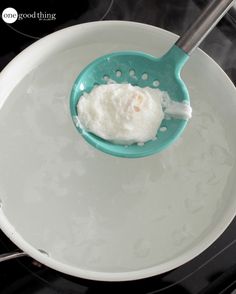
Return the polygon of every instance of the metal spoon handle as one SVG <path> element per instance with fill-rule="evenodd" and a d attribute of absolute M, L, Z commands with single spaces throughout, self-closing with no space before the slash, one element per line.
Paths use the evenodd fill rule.
<path fill-rule="evenodd" d="M 206 7 L 201 14 L 185 33 L 178 39 L 175 45 L 177 46 L 187 53 L 190 54 L 203 40 L 232 6 L 235 0 L 216 0 L 214 1 L 210 0 L 209 4 Z"/>
<path fill-rule="evenodd" d="M 15 259 L 21 257 L 26 256 L 28 255 L 24 252 L 20 251 L 15 251 L 11 252 L 2 254 L 0 254 L 0 262 L 3 262 L 8 260 Z"/>

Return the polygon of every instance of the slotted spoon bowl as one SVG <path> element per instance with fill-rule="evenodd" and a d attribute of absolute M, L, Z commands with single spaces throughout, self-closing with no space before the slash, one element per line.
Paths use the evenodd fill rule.
<path fill-rule="evenodd" d="M 73 86 L 70 99 L 70 107 L 72 118 L 77 129 L 82 135 L 86 141 L 96 148 L 104 152 L 114 156 L 134 158 L 148 156 L 161 151 L 166 148 L 175 141 L 180 136 L 187 124 L 187 120 L 172 118 L 169 120 L 163 119 L 160 127 L 157 133 L 157 140 L 152 140 L 147 142 L 142 146 L 135 144 L 129 146 L 119 145 L 105 140 L 91 133 L 86 131 L 80 123 L 77 111 L 77 105 L 80 98 L 84 92 L 88 93 L 97 85 L 105 84 L 110 80 L 120 83 L 128 83 L 142 87 L 147 87 L 158 88 L 163 91 L 167 91 L 172 100 L 180 102 L 190 103 L 188 91 L 180 76 L 181 71 L 190 54 L 202 41 L 224 15 L 233 4 L 234 0 L 215 0 L 208 5 L 199 17 L 185 33 L 178 40 L 165 55 L 160 58 L 156 58 L 142 52 L 129 51 L 125 52 L 115 52 L 101 57 L 95 60 L 91 63 L 80 73 Z"/>

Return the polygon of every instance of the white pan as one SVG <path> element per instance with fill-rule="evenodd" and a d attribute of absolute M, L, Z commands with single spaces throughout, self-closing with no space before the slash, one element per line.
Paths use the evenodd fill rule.
<path fill-rule="evenodd" d="M 69 111 L 69 94 L 74 80 L 83 67 L 98 56 L 118 50 L 140 50 L 160 57 L 177 39 L 176 35 L 152 26 L 129 22 L 107 21 L 83 24 L 62 30 L 43 38 L 23 51 L 1 72 L 0 79 L 0 195 L 1 200 L 0 225 L 5 234 L 24 252 L 40 262 L 56 270 L 75 276 L 89 279 L 113 281 L 133 280 L 160 274 L 180 266 L 198 255 L 216 240 L 230 223 L 236 213 L 236 127 L 236 91 L 234 86 L 219 66 L 201 50 L 196 50 L 184 70 L 183 78 L 190 91 L 193 117 L 182 137 L 175 145 L 161 153 L 151 157 L 132 160 L 112 157 L 95 150 L 81 138 L 72 123 Z"/>

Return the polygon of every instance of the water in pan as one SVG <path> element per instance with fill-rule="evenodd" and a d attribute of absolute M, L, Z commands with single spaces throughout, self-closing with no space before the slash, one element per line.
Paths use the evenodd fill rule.
<path fill-rule="evenodd" d="M 41 248 L 60 261 L 83 268 L 106 271 L 126 271 L 140 269 L 167 261 L 185 251 L 212 230 L 231 196 L 234 187 L 233 176 L 235 176 L 235 140 L 228 135 L 232 132 L 228 127 L 231 118 L 223 117 L 224 110 L 217 108 L 217 103 L 220 99 L 213 96 L 200 81 L 193 78 L 198 76 L 198 67 L 186 67 L 185 79 L 190 88 L 194 113 L 189 128 L 181 139 L 172 147 L 159 155 L 144 159 L 128 160 L 110 157 L 95 150 L 83 141 L 74 128 L 69 114 L 68 99 L 71 86 L 80 69 L 89 61 L 84 58 L 82 62 L 79 56 L 88 56 L 90 51 L 100 55 L 105 45 L 100 43 L 73 49 L 47 61 L 25 78 L 13 91 L 1 109 L 0 122 L 1 143 L 0 150 L 0 183 L 4 212 L 22 236 L 37 248 Z M 106 44 L 115 50 L 116 45 Z M 132 49 L 132 44 L 124 44 Z M 204 92 L 204 100 L 199 98 Z"/>

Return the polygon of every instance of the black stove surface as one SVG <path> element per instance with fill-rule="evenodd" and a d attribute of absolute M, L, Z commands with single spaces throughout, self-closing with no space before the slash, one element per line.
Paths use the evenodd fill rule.
<path fill-rule="evenodd" d="M 219 294 L 236 294 L 236 218 L 218 240 L 200 255 L 191 261 L 180 267 L 167 273 L 143 280 L 128 282 L 102 282 L 90 281 L 69 276 L 50 269 L 28 257 L 24 257 L 18 260 L 13 260 L 0 263 L 0 294 L 47 294 L 64 293 L 68 294 L 101 293 L 142 293 Z M 0 69 L 4 68 L 7 63 L 26 47 L 45 35 L 65 27 L 85 22 L 101 20 L 127 20 L 141 22 L 154 25 L 176 33 L 180 35 L 189 25 L 208 1 L 203 0 L 96 0 L 66 1 L 66 5 L 62 2 L 51 0 L 43 0 L 31 2 L 23 0 L 19 1 L 1 0 L 0 5 L 1 12 L 8 7 L 14 7 L 18 13 L 25 14 L 41 13 L 41 20 L 37 18 L 25 18 L 12 24 L 7 24 L 0 19 L 0 35 L 1 39 L 0 54 Z M 233 8 L 210 34 L 200 47 L 208 54 L 222 67 L 236 85 L 236 14 Z M 0 231 L 0 254 L 17 249 L 15 245 Z M 55 19 L 51 19 L 54 14 Z"/>

